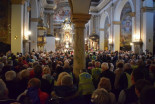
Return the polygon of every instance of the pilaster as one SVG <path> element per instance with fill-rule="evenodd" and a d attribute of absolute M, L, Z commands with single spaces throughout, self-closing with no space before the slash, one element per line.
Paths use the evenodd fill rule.
<path fill-rule="evenodd" d="M 18 52 L 23 53 L 23 34 L 24 36 L 23 29 L 23 7 L 22 3 L 23 4 L 21 0 L 12 0 L 12 9 L 11 13 L 12 11 L 11 16 L 11 51 L 15 54 Z"/>

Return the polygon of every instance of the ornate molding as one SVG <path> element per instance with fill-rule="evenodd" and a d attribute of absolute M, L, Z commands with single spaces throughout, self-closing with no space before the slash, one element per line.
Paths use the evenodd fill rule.
<path fill-rule="evenodd" d="M 75 25 L 75 27 L 85 27 L 85 25 L 91 17 L 91 15 L 89 14 L 72 14 L 71 16 L 71 20 Z"/>
<path fill-rule="evenodd" d="M 131 12 L 128 14 L 132 17 L 135 17 L 136 13 L 135 12 Z"/>
<path fill-rule="evenodd" d="M 142 12 L 151 12 L 155 11 L 155 8 L 153 7 L 143 7 L 141 8 Z"/>
<path fill-rule="evenodd" d="M 122 23 L 119 21 L 113 21 L 112 23 L 115 25 L 120 25 Z"/>
<path fill-rule="evenodd" d="M 25 2 L 25 0 L 11 0 L 11 3 L 14 4 L 19 4 L 23 5 Z"/>

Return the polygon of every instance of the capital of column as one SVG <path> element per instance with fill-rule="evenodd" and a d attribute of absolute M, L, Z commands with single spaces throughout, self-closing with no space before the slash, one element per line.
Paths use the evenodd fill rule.
<path fill-rule="evenodd" d="M 101 28 L 98 30 L 103 31 L 104 31 L 104 28 Z"/>
<path fill-rule="evenodd" d="M 23 5 L 25 2 L 25 0 L 11 0 L 11 3 L 14 4 L 19 4 Z"/>
<path fill-rule="evenodd" d="M 85 27 L 85 25 L 91 17 L 91 15 L 89 14 L 72 14 L 71 16 L 71 20 L 75 25 L 75 27 Z"/>
<path fill-rule="evenodd" d="M 154 7 L 144 7 L 140 9 L 144 12 L 153 12 L 155 9 Z"/>
<path fill-rule="evenodd" d="M 113 21 L 112 23 L 115 25 L 120 25 L 122 23 L 119 21 Z"/>
<path fill-rule="evenodd" d="M 128 14 L 132 17 L 135 17 L 136 13 L 135 12 L 131 12 Z"/>

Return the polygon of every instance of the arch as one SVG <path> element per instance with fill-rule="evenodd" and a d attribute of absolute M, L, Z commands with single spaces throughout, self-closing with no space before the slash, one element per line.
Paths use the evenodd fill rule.
<path fill-rule="evenodd" d="M 105 12 L 101 15 L 100 22 L 100 28 L 103 28 L 104 30 L 105 22 L 105 21 L 108 15 L 109 24 L 110 22 L 109 14 L 106 12 Z"/>
<path fill-rule="evenodd" d="M 100 21 L 100 29 L 104 29 L 105 27 L 106 18 L 108 18 L 108 22 L 111 23 L 110 20 L 108 12 L 105 11 L 101 16 Z M 104 31 L 100 31 L 100 42 L 99 40 L 100 44 L 100 50 L 104 50 Z"/>
<path fill-rule="evenodd" d="M 131 6 L 132 12 L 135 12 L 134 5 L 132 1 L 133 0 L 119 0 L 119 1 L 115 9 L 114 16 L 114 21 L 120 21 L 120 18 L 122 10 L 126 3 L 129 2 L 130 6 Z"/>
<path fill-rule="evenodd" d="M 129 3 L 131 7 L 132 12 L 135 12 L 134 4 L 133 4 L 132 0 L 119 0 L 119 1 L 116 6 L 114 13 L 114 20 L 112 21 L 120 22 L 120 18 L 121 16 L 122 10 L 126 3 L 129 2 Z M 120 49 L 120 25 L 118 24 L 114 24 L 113 28 L 114 30 L 113 32 L 114 36 L 113 34 L 114 39 L 113 37 L 114 46 L 113 49 L 115 51 L 119 51 Z M 134 26 L 133 24 L 132 27 L 132 36 L 134 33 Z M 132 18 L 132 22 L 134 25 L 135 22 L 134 23 L 134 18 Z"/>

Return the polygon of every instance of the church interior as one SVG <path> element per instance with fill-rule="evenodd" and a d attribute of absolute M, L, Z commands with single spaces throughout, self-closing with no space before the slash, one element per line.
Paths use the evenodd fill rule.
<path fill-rule="evenodd" d="M 18 102 L 20 104 L 77 104 L 70 101 L 81 103 L 77 101 L 84 101 L 80 104 L 150 104 L 155 104 L 155 93 L 148 94 L 151 103 L 142 103 L 141 98 L 149 98 L 141 95 L 146 95 L 140 93 L 138 84 L 142 86 L 145 85 L 149 85 L 149 80 L 152 85 L 148 91 L 155 92 L 154 84 L 155 87 L 155 9 L 155 0 L 0 0 L 0 86 L 5 87 L 0 89 L 6 89 L 6 85 L 9 92 L 8 97 L 5 97 L 6 103 L 1 95 L 2 91 L 0 91 L 0 104 L 10 104 L 13 102 Z M 76 98 L 70 99 L 71 92 L 64 92 L 65 96 L 63 96 L 63 89 L 70 90 L 68 89 L 77 90 L 72 87 L 67 88 L 70 84 L 74 85 L 78 85 L 78 90 L 82 91 L 83 100 L 79 100 L 79 96 L 72 96 Z M 39 97 L 35 99 L 29 91 L 28 85 L 40 88 L 42 92 L 37 93 Z M 59 81 L 59 76 L 62 72 L 65 76 L 63 72 L 67 72 L 65 79 L 69 81 L 64 81 L 66 87 L 61 89 L 56 88 L 61 86 L 63 80 Z M 17 96 L 27 88 L 26 96 L 27 94 L 29 103 L 24 102 L 26 98 L 25 96 L 21 100 L 21 96 Z M 56 98 L 57 102 L 51 100 L 53 95 L 51 93 L 53 90 L 55 95 L 62 94 L 63 102 L 61 98 Z M 136 77 L 134 76 L 139 75 L 138 79 L 142 79 L 142 73 L 138 72 L 140 68 L 142 70 L 146 81 L 135 81 Z M 47 83 L 44 81 L 44 85 L 40 84 L 40 86 L 37 84 L 43 81 L 42 79 L 50 80 L 50 83 L 52 87 L 46 88 Z M 115 100 L 111 99 L 109 103 L 107 99 L 107 91 L 113 93 Z M 133 90 L 134 87 L 135 89 L 131 95 L 124 95 L 125 89 Z M 11 78 L 15 76 L 18 81 L 8 82 L 7 75 Z M 110 85 L 110 91 L 103 87 L 103 86 L 108 80 Z M 103 96 L 106 100 L 102 100 L 96 94 L 100 94 L 100 92 L 104 92 Z M 10 83 L 18 83 L 17 86 Z M 22 72 L 25 78 L 24 80 L 22 77 Z M 21 91 L 16 91 L 18 87 Z M 8 98 L 15 99 L 10 101 Z M 72 78 L 69 76 L 72 72 Z M 41 68 L 41 72 L 37 71 Z M 19 72 L 21 76 L 17 76 Z M 62 90 L 61 94 L 58 90 Z M 40 97 L 44 94 L 44 98 Z M 100 89 L 99 86 L 105 89 Z M 140 73 L 134 75 L 133 73 Z M 46 72 L 46 76 L 42 76 L 45 74 Z M 128 86 L 131 84 L 132 82 L 132 86 Z M 10 84 L 13 87 L 9 87 Z M 51 99 L 47 101 L 51 96 Z M 27 73 L 29 77 L 27 78 Z M 55 88 L 55 83 L 57 87 Z M 84 84 L 89 84 L 85 86 Z M 128 97 L 133 95 L 133 97 Z"/>

